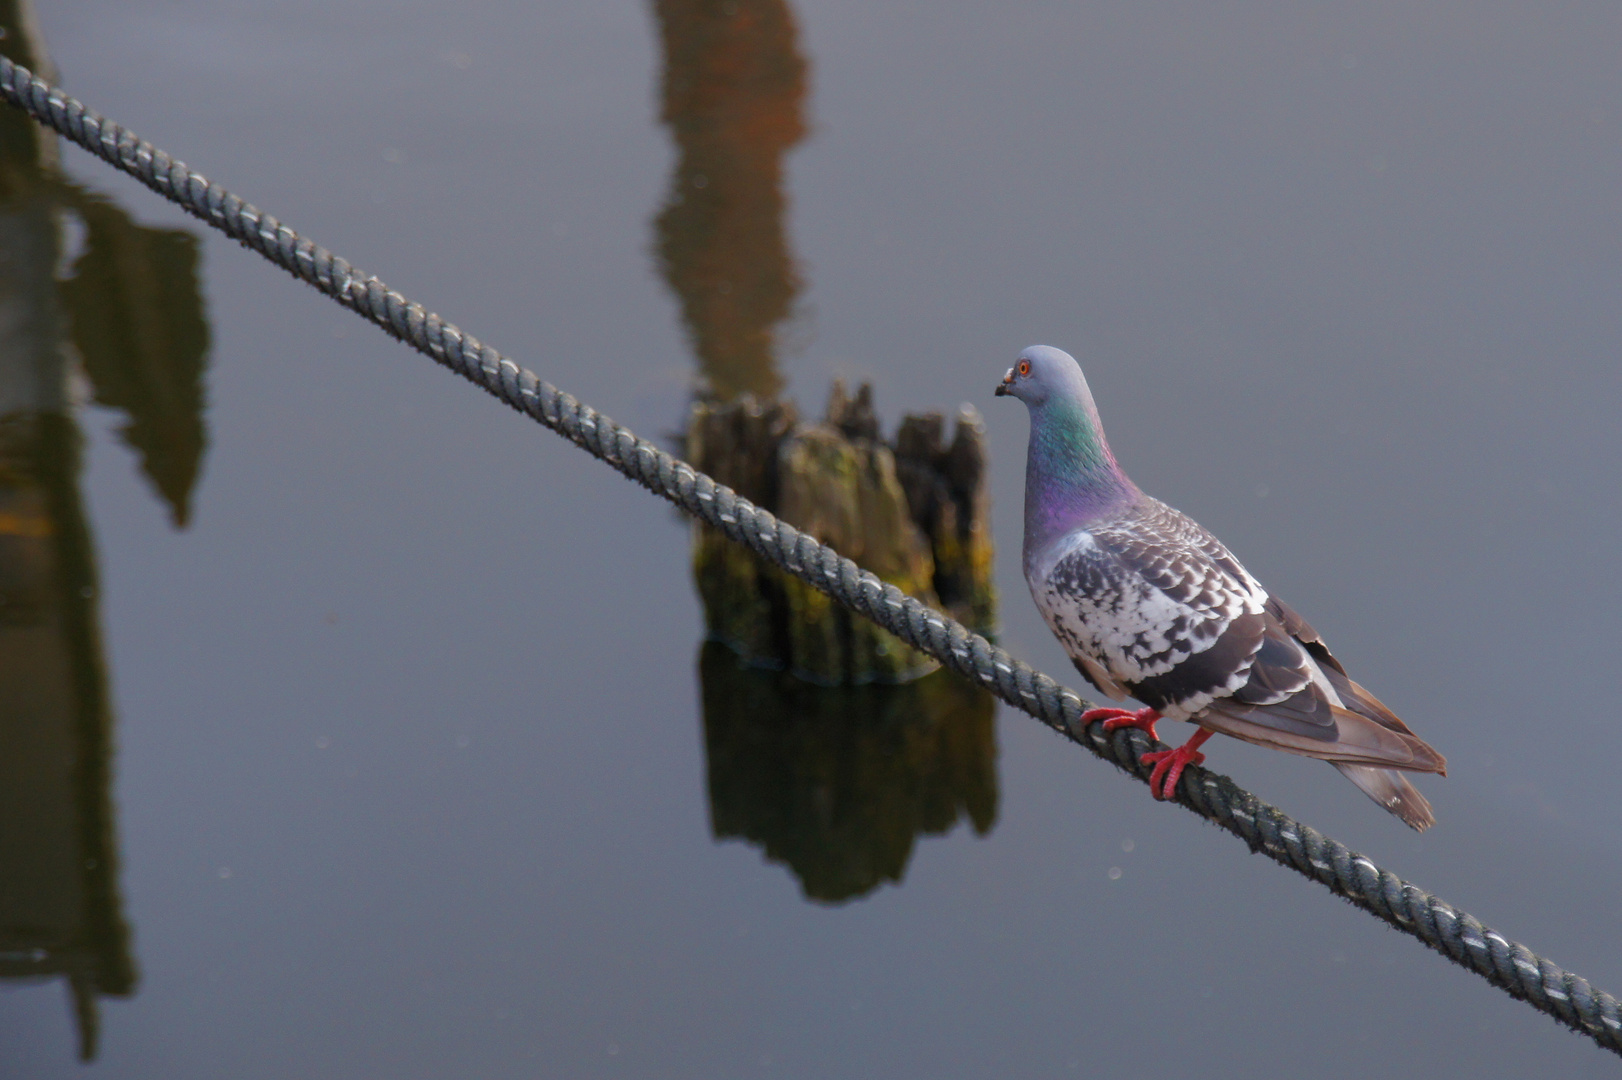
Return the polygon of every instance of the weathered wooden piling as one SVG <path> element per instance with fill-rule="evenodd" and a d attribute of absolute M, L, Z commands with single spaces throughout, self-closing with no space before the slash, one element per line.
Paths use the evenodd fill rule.
<path fill-rule="evenodd" d="M 895 444 L 882 439 L 868 384 L 853 397 L 836 380 L 823 421 L 801 424 L 791 403 L 760 401 L 749 395 L 724 403 L 700 401 L 693 406 L 687 436 L 688 459 L 748 498 L 838 549 L 903 591 L 987 632 L 995 617 L 983 428 L 972 406 L 960 408 L 950 443 L 945 438 L 945 418 L 937 413 L 903 418 Z M 700 529 L 695 540 L 694 573 L 703 600 L 709 637 L 726 644 L 751 664 L 789 671 L 804 680 L 825 685 L 907 682 L 933 670 L 936 663 L 889 634 L 842 610 L 823 594 L 769 566 L 714 533 Z"/>

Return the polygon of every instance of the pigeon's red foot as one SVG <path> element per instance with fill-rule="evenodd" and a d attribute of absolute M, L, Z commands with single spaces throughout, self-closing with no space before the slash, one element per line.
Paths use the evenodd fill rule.
<path fill-rule="evenodd" d="M 1124 728 L 1136 728 L 1146 732 L 1152 740 L 1158 741 L 1155 725 L 1161 717 L 1157 711 L 1151 708 L 1145 708 L 1135 711 L 1112 708 L 1099 708 L 1086 711 L 1080 717 L 1081 723 L 1086 724 L 1102 719 L 1104 731 L 1110 732 Z"/>
<path fill-rule="evenodd" d="M 1153 796 L 1158 799 L 1172 799 L 1181 774 L 1188 765 L 1201 765 L 1206 756 L 1197 749 L 1212 736 L 1213 732 L 1201 728 L 1185 745 L 1170 750 L 1149 752 L 1143 755 L 1140 762 L 1154 766 L 1149 783 Z"/>

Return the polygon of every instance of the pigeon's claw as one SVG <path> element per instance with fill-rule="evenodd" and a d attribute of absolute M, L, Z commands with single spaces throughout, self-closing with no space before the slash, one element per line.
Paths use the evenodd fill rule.
<path fill-rule="evenodd" d="M 1155 798 L 1166 800 L 1174 798 L 1176 786 L 1185 768 L 1189 765 L 1202 765 L 1206 756 L 1197 749 L 1213 735 L 1211 731 L 1202 729 L 1182 746 L 1171 750 L 1150 752 L 1143 755 L 1140 762 L 1153 766 L 1149 785 Z"/>
<path fill-rule="evenodd" d="M 1102 719 L 1104 731 L 1109 732 L 1125 728 L 1135 728 L 1146 732 L 1152 740 L 1158 741 L 1155 725 L 1161 717 L 1157 711 L 1151 708 L 1145 708 L 1135 711 L 1113 708 L 1099 708 L 1086 711 L 1080 717 L 1081 723 L 1086 724 Z"/>

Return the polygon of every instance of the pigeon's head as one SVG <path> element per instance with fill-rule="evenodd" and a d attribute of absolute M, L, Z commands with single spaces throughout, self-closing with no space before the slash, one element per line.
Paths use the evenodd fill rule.
<path fill-rule="evenodd" d="M 996 396 L 1015 396 L 1033 409 L 1044 405 L 1052 398 L 1091 405 L 1091 396 L 1077 361 L 1068 353 L 1050 346 L 1033 346 L 1022 351 L 995 391 Z"/>
<path fill-rule="evenodd" d="M 1142 495 L 1121 470 L 1107 443 L 1088 385 L 1076 360 L 1066 352 L 1049 346 L 1033 346 L 1022 351 L 995 391 L 998 396 L 1013 396 L 1027 404 L 1031 424 L 1027 466 L 1025 551 L 1028 555 L 1106 510 Z"/>

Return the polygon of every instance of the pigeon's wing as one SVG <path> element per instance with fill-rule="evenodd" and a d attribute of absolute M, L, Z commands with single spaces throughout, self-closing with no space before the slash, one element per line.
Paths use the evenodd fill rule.
<path fill-rule="evenodd" d="M 1128 692 L 1165 715 L 1259 745 L 1329 761 L 1366 794 L 1415 829 L 1423 830 L 1435 821 L 1429 804 L 1398 770 L 1445 772 L 1445 761 L 1375 697 L 1351 679 L 1314 629 L 1286 604 L 1267 593 L 1219 541 L 1191 519 L 1153 500 L 1146 500 L 1127 513 L 1075 535 L 1049 572 L 1037 603 L 1081 671 L 1100 689 L 1116 698 Z"/>
<path fill-rule="evenodd" d="M 1344 675 L 1344 667 L 1332 654 L 1318 633 L 1292 608 L 1277 597 L 1270 595 L 1266 604 L 1266 610 L 1276 618 L 1287 633 L 1304 647 L 1323 668 L 1330 668 Z"/>
<path fill-rule="evenodd" d="M 1239 691 L 1250 682 L 1259 657 L 1271 659 L 1278 650 L 1267 641 L 1266 593 L 1210 532 L 1157 500 L 1144 499 L 1125 513 L 1096 525 L 1054 568 L 1048 579 L 1049 592 L 1071 620 L 1048 620 L 1074 656 L 1085 657 L 1132 694 L 1170 718 L 1186 719 L 1213 701 Z M 1277 676 L 1264 697 L 1279 700 L 1306 683 L 1303 674 L 1283 671 L 1295 658 L 1279 655 L 1282 667 L 1264 663 L 1253 677 L 1263 683 Z"/>
<path fill-rule="evenodd" d="M 1130 510 L 1079 535 L 1051 568 L 1039 606 L 1081 670 L 1107 693 L 1117 686 L 1172 719 L 1191 719 L 1205 727 L 1259 745 L 1354 766 L 1440 772 L 1446 763 L 1372 695 L 1352 681 L 1312 628 L 1286 605 L 1270 596 L 1213 535 L 1184 515 L 1150 498 Z"/>
<path fill-rule="evenodd" d="M 1260 652 L 1249 683 L 1232 697 L 1216 702 L 1195 720 L 1203 726 L 1258 744 L 1327 760 L 1369 797 L 1417 831 L 1431 827 L 1435 819 L 1431 805 L 1398 769 L 1445 773 L 1445 759 L 1419 738 L 1385 705 L 1349 677 L 1312 628 L 1281 600 L 1268 598 L 1269 644 L 1281 638 L 1299 647 L 1305 661 L 1282 664 L 1267 658 L 1268 644 Z M 1280 702 L 1260 701 L 1259 684 L 1282 682 L 1276 674 L 1257 679 L 1256 668 L 1282 670 L 1287 674 L 1315 666 L 1318 678 Z M 1327 713 L 1331 726 L 1314 730 L 1318 737 L 1302 740 L 1301 712 L 1309 712 L 1314 722 Z M 1288 651 L 1281 645 L 1272 646 L 1280 656 Z"/>
<path fill-rule="evenodd" d="M 1266 608 L 1293 639 L 1300 643 L 1318 664 L 1320 669 L 1343 706 L 1388 729 L 1417 739 L 1411 729 L 1393 712 L 1371 693 L 1348 676 L 1343 665 L 1333 656 L 1317 632 L 1291 608 L 1276 596 L 1270 596 Z M 1432 754 L 1440 764 L 1443 759 L 1432 750 Z M 1445 767 L 1434 770 L 1445 774 Z"/>
<path fill-rule="evenodd" d="M 1244 740 L 1361 769 L 1361 773 L 1342 769 L 1359 786 L 1391 809 L 1390 797 L 1406 786 L 1395 778 L 1375 778 L 1378 768 L 1445 773 L 1445 760 L 1375 697 L 1349 678 L 1314 634 L 1309 642 L 1300 640 L 1289 626 L 1312 633 L 1284 604 L 1271 600 L 1263 616 L 1267 626 L 1247 683 L 1231 695 L 1215 701 L 1195 719 L 1201 725 Z M 1278 616 L 1277 610 L 1290 617 L 1289 624 Z M 1416 794 L 1398 800 L 1411 804 Z"/>
<path fill-rule="evenodd" d="M 1446 763 L 1383 704 L 1349 678 L 1312 627 L 1284 603 L 1270 596 L 1213 535 L 1183 514 L 1148 499 L 1139 512 L 1095 528 L 1094 541 L 1121 568 L 1124 579 L 1141 583 L 1144 594 L 1122 608 L 1138 615 L 1133 635 L 1118 618 L 1114 660 L 1127 690 L 1168 716 L 1190 718 L 1204 726 L 1254 743 L 1352 765 L 1441 772 Z"/>

